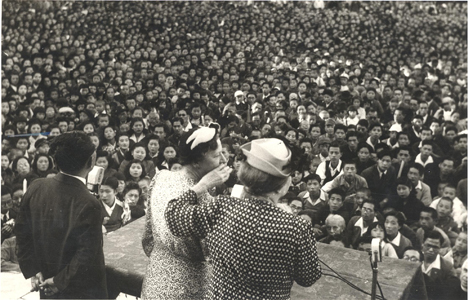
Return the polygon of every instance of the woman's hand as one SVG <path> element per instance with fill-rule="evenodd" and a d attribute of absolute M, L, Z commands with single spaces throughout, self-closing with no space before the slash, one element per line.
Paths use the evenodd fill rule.
<path fill-rule="evenodd" d="M 226 164 L 222 164 L 205 175 L 196 185 L 192 187 L 192 190 L 199 196 L 208 190 L 219 185 L 223 183 L 228 179 L 231 172 L 232 172 L 232 168 L 228 167 Z"/>

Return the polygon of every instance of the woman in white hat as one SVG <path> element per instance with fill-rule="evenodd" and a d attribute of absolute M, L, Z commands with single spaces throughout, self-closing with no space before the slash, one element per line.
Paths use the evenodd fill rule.
<path fill-rule="evenodd" d="M 322 276 L 316 250 L 316 244 L 311 224 L 276 207 L 280 198 L 286 194 L 291 183 L 291 170 L 292 152 L 281 140 L 272 138 L 255 140 L 240 147 L 246 157 L 239 170 L 238 177 L 244 185 L 245 198 L 241 199 L 227 196 L 220 196 L 210 203 L 199 205 L 190 205 L 208 189 L 225 181 L 229 176 L 230 168 L 222 165 L 206 175 L 195 185 L 181 196 L 171 201 L 168 205 L 165 215 L 168 227 L 174 235 L 207 237 L 207 242 L 213 269 L 205 299 L 288 299 L 294 281 L 303 286 L 310 286 Z"/>
<path fill-rule="evenodd" d="M 146 272 L 141 295 L 143 299 L 202 299 L 206 292 L 207 280 L 207 265 L 200 239 L 195 237 L 176 237 L 171 234 L 164 218 L 164 214 L 167 204 L 171 199 L 180 195 L 194 185 L 206 174 L 227 161 L 222 153 L 222 149 L 216 128 L 202 127 L 198 129 L 193 129 L 182 136 L 179 142 L 179 154 L 182 166 L 180 171 L 163 170 L 155 175 L 150 186 L 146 217 L 146 225 L 143 240 L 143 245 L 146 255 L 150 257 Z M 200 193 L 200 197 L 194 200 L 193 204 L 200 203 L 206 203 L 213 198 L 207 193 Z"/>

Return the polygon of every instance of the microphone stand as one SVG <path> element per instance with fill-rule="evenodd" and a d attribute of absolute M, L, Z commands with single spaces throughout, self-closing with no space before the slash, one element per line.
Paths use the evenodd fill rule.
<path fill-rule="evenodd" d="M 373 273 L 372 282 L 371 296 L 371 300 L 375 300 L 376 298 L 377 277 L 378 273 L 378 268 L 377 264 L 378 258 L 378 253 L 379 252 L 375 251 L 371 254 L 372 256 L 373 254 L 374 258 L 372 261 L 372 269 Z"/>

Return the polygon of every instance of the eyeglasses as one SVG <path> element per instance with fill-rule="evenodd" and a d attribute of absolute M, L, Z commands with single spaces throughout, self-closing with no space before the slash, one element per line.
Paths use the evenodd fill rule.
<path fill-rule="evenodd" d="M 408 261 L 415 262 L 419 262 L 419 259 L 416 257 L 412 256 L 412 257 L 405 255 L 403 258 Z"/>

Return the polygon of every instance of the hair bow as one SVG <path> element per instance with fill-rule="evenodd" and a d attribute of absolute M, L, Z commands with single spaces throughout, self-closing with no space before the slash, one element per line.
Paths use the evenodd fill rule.
<path fill-rule="evenodd" d="M 192 150 L 197 146 L 202 143 L 204 143 L 210 141 L 214 137 L 216 133 L 216 129 L 207 127 L 201 127 L 201 128 L 193 132 L 189 138 L 187 140 L 187 144 L 193 141 L 193 142 L 190 148 Z"/>

